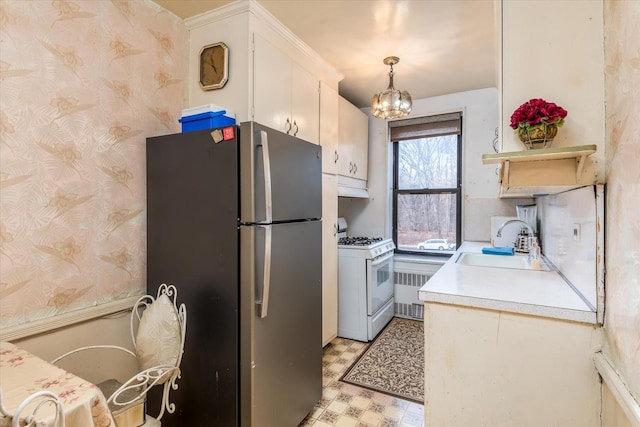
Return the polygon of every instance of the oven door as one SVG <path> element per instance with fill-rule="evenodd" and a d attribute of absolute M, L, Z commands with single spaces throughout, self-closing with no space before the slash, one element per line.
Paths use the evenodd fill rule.
<path fill-rule="evenodd" d="M 393 295 L 394 290 L 393 275 L 393 258 L 394 254 L 392 251 L 388 253 L 375 258 L 366 260 L 367 266 L 367 314 L 370 316 L 377 312 Z"/>

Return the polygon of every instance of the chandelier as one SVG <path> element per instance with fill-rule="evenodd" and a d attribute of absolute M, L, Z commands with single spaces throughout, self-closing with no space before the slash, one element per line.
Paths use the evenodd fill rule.
<path fill-rule="evenodd" d="M 387 89 L 381 92 L 376 93 L 372 98 L 371 109 L 372 114 L 376 117 L 386 119 L 391 119 L 400 118 L 406 116 L 411 112 L 412 104 L 411 95 L 406 91 L 400 91 L 395 89 L 393 85 L 393 66 L 399 62 L 399 57 L 391 56 L 384 59 L 383 63 L 390 66 L 389 79 L 389 84 Z"/>

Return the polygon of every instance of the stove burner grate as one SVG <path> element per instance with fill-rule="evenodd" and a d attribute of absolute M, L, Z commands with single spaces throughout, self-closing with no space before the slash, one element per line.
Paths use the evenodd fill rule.
<path fill-rule="evenodd" d="M 379 237 L 375 238 L 367 237 L 341 237 L 338 241 L 338 245 L 355 246 L 366 246 L 378 242 L 382 241 L 383 239 Z"/>

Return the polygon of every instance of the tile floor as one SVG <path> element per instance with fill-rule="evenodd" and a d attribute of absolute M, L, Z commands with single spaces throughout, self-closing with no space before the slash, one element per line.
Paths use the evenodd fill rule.
<path fill-rule="evenodd" d="M 423 427 L 423 405 L 412 402 L 339 381 L 341 377 L 362 352 L 367 348 L 368 344 L 343 338 L 336 338 L 325 349 L 323 355 L 323 397 L 306 419 L 298 427 L 327 427 L 331 426 L 342 427 Z"/>

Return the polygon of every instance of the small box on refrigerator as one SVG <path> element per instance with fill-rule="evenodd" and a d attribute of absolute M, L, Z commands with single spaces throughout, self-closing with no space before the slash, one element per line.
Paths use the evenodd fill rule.
<path fill-rule="evenodd" d="M 182 113 L 182 118 L 178 120 L 182 125 L 182 132 L 187 132 L 208 129 L 216 128 L 233 125 L 236 123 L 235 116 L 233 113 L 213 104 L 206 105 L 184 109 Z"/>

